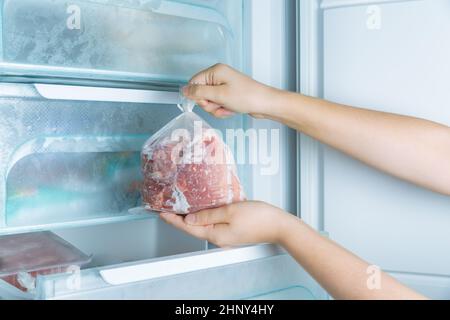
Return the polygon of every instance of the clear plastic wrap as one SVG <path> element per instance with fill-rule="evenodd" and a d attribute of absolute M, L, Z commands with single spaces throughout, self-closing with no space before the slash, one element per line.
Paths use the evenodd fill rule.
<path fill-rule="evenodd" d="M 232 153 L 219 134 L 201 118 L 193 112 L 194 103 L 185 99 L 180 107 L 184 113 L 172 121 L 149 139 L 144 146 L 141 157 L 144 180 L 142 194 L 144 205 L 147 210 L 180 214 L 188 214 L 245 200 L 245 194 L 237 173 L 236 165 Z"/>
<path fill-rule="evenodd" d="M 67 272 L 69 266 L 80 267 L 90 262 L 91 258 L 64 240 L 53 233 L 47 231 L 42 232 L 4 236 L 0 238 L 0 279 L 7 282 L 12 285 L 25 292 L 32 292 L 35 288 L 35 280 L 38 275 L 44 275 Z"/>

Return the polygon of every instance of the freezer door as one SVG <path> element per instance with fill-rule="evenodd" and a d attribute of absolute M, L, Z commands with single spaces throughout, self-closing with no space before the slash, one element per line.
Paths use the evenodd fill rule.
<path fill-rule="evenodd" d="M 306 94 L 314 95 L 336 102 L 371 109 L 419 117 L 450 126 L 450 93 L 448 89 L 450 45 L 447 38 L 450 31 L 450 4 L 447 0 L 419 1 L 341 1 L 325 0 L 305 2 L 300 13 L 302 21 L 301 47 L 302 91 Z M 315 227 L 326 230 L 333 239 L 365 259 L 379 265 L 412 287 L 433 298 L 450 298 L 449 276 L 450 258 L 448 251 L 450 244 L 450 198 L 420 188 L 381 173 L 358 162 L 337 151 L 302 136 L 302 190 L 309 190 L 302 197 L 302 211 L 306 211 L 305 216 Z"/>

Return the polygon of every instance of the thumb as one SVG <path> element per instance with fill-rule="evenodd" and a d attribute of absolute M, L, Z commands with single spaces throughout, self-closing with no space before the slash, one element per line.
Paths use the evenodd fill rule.
<path fill-rule="evenodd" d="M 188 225 L 197 226 L 205 226 L 219 224 L 224 224 L 228 223 L 228 216 L 227 212 L 226 207 L 221 207 L 223 208 L 219 208 L 201 211 L 194 214 L 190 214 L 185 217 L 185 221 Z"/>
<path fill-rule="evenodd" d="M 189 99 L 196 101 L 203 100 L 207 100 L 215 103 L 220 105 L 224 104 L 222 97 L 223 85 L 212 86 L 204 85 L 192 84 L 183 88 L 183 94 Z"/>

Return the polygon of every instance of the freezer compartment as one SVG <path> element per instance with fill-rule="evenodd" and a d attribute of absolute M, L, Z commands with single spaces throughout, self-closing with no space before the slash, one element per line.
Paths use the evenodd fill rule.
<path fill-rule="evenodd" d="M 328 296 L 307 273 L 289 256 L 274 249 L 270 245 L 228 250 L 212 250 L 204 254 L 193 254 L 170 257 L 163 260 L 159 259 L 139 262 L 130 264 L 83 270 L 80 275 L 77 288 L 67 288 L 67 276 L 63 275 L 45 276 L 39 277 L 38 283 L 40 290 L 35 298 L 42 299 L 221 299 L 257 299 L 264 296 L 275 299 L 288 296 L 293 299 L 324 299 Z M 140 274 L 139 270 L 149 273 L 146 281 L 143 277 L 139 282 L 135 279 L 131 269 Z M 265 254 L 270 255 L 277 254 L 271 257 L 264 257 Z"/>
<path fill-rule="evenodd" d="M 1 0 L 0 5 L 0 73 L 4 79 L 25 81 L 39 78 L 43 81 L 58 80 L 66 83 L 81 80 L 116 81 L 127 82 L 129 86 L 139 82 L 168 83 L 178 83 L 186 80 L 200 70 L 218 62 L 228 63 L 240 69 L 241 58 L 242 0 L 210 1 L 142 0 L 138 1 L 120 0 L 76 0 L 72 1 L 60 0 Z"/>
<path fill-rule="evenodd" d="M 121 223 L 62 229 L 53 231 L 58 237 L 89 256 L 91 262 L 82 265 L 81 269 L 71 264 L 68 268 L 53 271 L 59 271 L 64 278 L 69 289 L 78 284 L 77 276 L 84 273 L 84 269 L 88 270 L 118 265 L 125 263 L 135 263 L 152 259 L 165 259 L 164 257 L 201 251 L 206 250 L 206 243 L 202 241 L 189 236 L 169 226 L 158 219 L 136 221 L 129 221 Z M 39 290 L 23 291 L 4 281 L 0 281 L 0 299 L 37 299 Z M 30 254 L 40 259 L 44 258 L 53 259 L 58 258 L 55 250 L 46 251 L 47 253 L 42 254 L 44 249 L 36 249 L 38 255 L 29 249 Z M 11 259 L 7 258 L 3 263 L 11 265 Z M 29 234 L 23 235 L 13 235 L 17 237 L 29 236 Z"/>
<path fill-rule="evenodd" d="M 93 88 L 84 88 L 65 86 L 51 86 L 45 90 L 36 85 L 2 83 L 0 87 L 0 147 L 2 151 L 0 159 L 0 218 L 0 233 L 28 232 L 34 230 L 44 230 L 138 219 L 152 219 L 158 216 L 138 209 L 141 205 L 140 191 L 142 180 L 140 164 L 140 151 L 146 140 L 168 122 L 181 113 L 176 106 L 178 95 L 170 93 L 157 93 L 143 90 L 121 91 L 101 88 L 100 94 Z M 240 117 L 221 122 L 201 114 L 218 129 L 244 128 L 244 118 Z M 155 101 L 163 101 L 168 104 L 156 104 Z M 94 94 L 86 93 L 87 89 L 93 90 Z M 129 100 L 124 102 L 113 102 L 116 98 L 120 101 Z"/>

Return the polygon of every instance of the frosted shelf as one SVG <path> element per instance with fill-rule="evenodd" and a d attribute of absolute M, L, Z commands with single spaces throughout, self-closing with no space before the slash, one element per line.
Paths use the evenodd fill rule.
<path fill-rule="evenodd" d="M 231 64 L 240 68 L 241 46 L 242 0 L 228 0 L 219 2 L 162 0 L 157 1 L 97 0 L 75 0 L 68 3 L 63 0 L 0 0 L 0 74 L 4 78 L 21 80 L 30 78 L 35 81 L 49 79 L 66 83 L 83 80 L 90 81 L 104 81 L 176 84 L 188 80 L 193 74 L 206 67 L 219 62 Z"/>
<path fill-rule="evenodd" d="M 141 220 L 159 219 L 159 214 L 157 213 L 140 210 L 132 209 L 126 212 L 112 215 L 106 214 L 104 216 L 85 218 L 86 219 L 71 220 L 52 223 L 27 225 L 14 227 L 0 228 L 0 236 L 3 235 L 32 232 L 37 231 L 54 230 L 58 230 L 70 228 L 87 227 L 91 227 L 93 226 L 107 224 Z"/>

